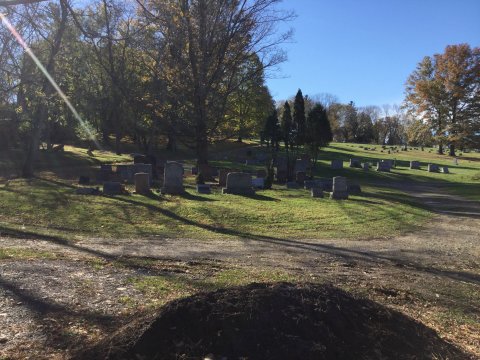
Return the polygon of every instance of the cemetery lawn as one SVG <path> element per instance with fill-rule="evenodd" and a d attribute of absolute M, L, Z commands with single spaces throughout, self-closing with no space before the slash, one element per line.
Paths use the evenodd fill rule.
<path fill-rule="evenodd" d="M 316 177 L 344 176 L 362 185 L 362 194 L 345 201 L 311 198 L 306 190 L 289 190 L 280 185 L 251 197 L 220 194 L 220 188 L 214 187 L 212 195 L 198 195 L 194 189 L 194 178 L 188 175 L 185 180 L 187 193 L 182 196 L 159 196 L 157 183 L 152 196 L 126 195 L 113 197 L 76 195 L 78 175 L 95 175 L 95 168 L 104 163 L 132 161 L 129 155 L 118 156 L 108 151 L 96 151 L 92 158 L 85 149 L 66 147 L 64 153 L 42 153 L 38 165 L 40 170 L 36 179 L 18 179 L 18 153 L 0 152 L 0 358 L 60 359 L 73 357 L 89 346 L 96 346 L 121 333 L 135 333 L 167 302 L 201 292 L 253 283 L 290 282 L 295 283 L 332 284 L 355 295 L 366 297 L 413 318 L 434 329 L 441 337 L 466 353 L 461 359 L 480 358 L 480 250 L 479 246 L 480 154 L 462 154 L 458 167 L 451 165 L 452 159 L 426 151 L 410 151 L 391 154 L 368 150 L 357 144 L 333 144 L 321 152 Z M 352 157 L 365 161 L 396 158 L 398 166 L 390 174 L 349 168 L 338 171 L 328 169 L 332 158 L 347 161 Z M 211 163 L 231 168 L 252 169 L 233 160 L 247 149 L 236 143 L 216 145 Z M 429 173 L 424 169 L 429 162 L 450 165 L 451 174 Z M 182 149 L 175 157 L 167 152 L 165 159 L 185 159 L 186 164 L 194 163 L 188 151 Z M 422 161 L 422 170 L 408 170 L 407 160 Z M 258 144 L 252 142 L 244 146 L 259 152 Z M 453 195 L 463 195 L 469 201 Z"/>

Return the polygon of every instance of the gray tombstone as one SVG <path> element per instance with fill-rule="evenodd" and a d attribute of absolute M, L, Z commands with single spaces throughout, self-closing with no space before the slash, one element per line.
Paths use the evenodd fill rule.
<path fill-rule="evenodd" d="M 98 188 L 83 187 L 81 188 L 77 188 L 76 190 L 76 194 L 79 195 L 100 195 L 101 193 Z"/>
<path fill-rule="evenodd" d="M 103 193 L 106 195 L 119 195 L 123 193 L 123 187 L 121 183 L 119 182 L 104 182 L 103 187 Z"/>
<path fill-rule="evenodd" d="M 319 187 L 319 182 L 316 180 L 305 180 L 304 183 L 304 189 L 309 190 L 316 187 Z M 321 188 L 321 185 L 320 186 Z"/>
<path fill-rule="evenodd" d="M 439 166 L 435 164 L 428 164 L 428 172 L 439 172 Z"/>
<path fill-rule="evenodd" d="M 223 188 L 222 191 L 223 194 L 249 195 L 254 195 L 255 192 L 252 186 L 252 178 L 251 174 L 242 173 L 238 172 L 232 172 L 227 174 L 226 188 Z"/>
<path fill-rule="evenodd" d="M 343 169 L 343 161 L 341 160 L 332 160 L 331 163 L 331 169 L 338 170 Z"/>
<path fill-rule="evenodd" d="M 376 171 L 383 172 L 390 172 L 391 168 L 390 162 L 386 161 L 379 161 L 377 164 L 377 166 Z"/>
<path fill-rule="evenodd" d="M 350 160 L 349 167 L 360 168 L 361 168 L 361 164 L 359 159 L 353 158 L 351 159 Z"/>
<path fill-rule="evenodd" d="M 309 190 L 311 190 L 311 197 L 314 198 L 323 198 L 324 196 L 323 192 L 323 188 L 315 187 L 313 187 Z"/>
<path fill-rule="evenodd" d="M 442 173 L 448 174 L 449 173 L 449 169 L 448 166 L 442 166 L 441 169 Z"/>
<path fill-rule="evenodd" d="M 287 168 L 279 167 L 275 167 L 274 169 L 275 173 L 275 177 L 278 182 L 282 183 L 286 182 L 287 178 Z"/>
<path fill-rule="evenodd" d="M 147 173 L 149 176 L 149 186 L 153 185 L 152 184 L 153 176 L 153 169 L 151 164 L 142 163 L 138 163 L 133 165 L 133 171 L 134 177 L 135 179 L 135 174 L 140 173 Z"/>
<path fill-rule="evenodd" d="M 264 187 L 265 179 L 263 178 L 254 178 L 256 179 L 252 179 L 252 185 L 254 188 L 263 189 Z"/>
<path fill-rule="evenodd" d="M 150 175 L 147 173 L 137 173 L 134 175 L 135 185 L 135 192 L 138 194 L 149 194 L 150 192 Z"/>
<path fill-rule="evenodd" d="M 370 169 L 370 164 L 368 163 L 364 163 L 363 162 L 362 167 L 364 171 L 369 171 Z"/>
<path fill-rule="evenodd" d="M 339 200 L 343 200 L 348 199 L 348 193 L 347 178 L 338 176 L 333 178 L 333 182 L 332 191 L 330 194 L 330 198 L 332 199 Z"/>
<path fill-rule="evenodd" d="M 420 169 L 420 162 L 418 161 L 410 161 L 410 169 Z"/>
<path fill-rule="evenodd" d="M 182 164 L 177 162 L 168 162 L 165 166 L 164 173 L 164 179 L 163 186 L 161 190 L 161 194 L 169 194 L 173 195 L 180 194 L 184 193 L 183 180 L 183 176 L 184 170 Z"/>

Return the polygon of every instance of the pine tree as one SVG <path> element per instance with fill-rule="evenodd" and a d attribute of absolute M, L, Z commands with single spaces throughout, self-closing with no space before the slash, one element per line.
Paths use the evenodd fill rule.
<path fill-rule="evenodd" d="M 299 89 L 295 97 L 294 103 L 293 116 L 293 125 L 296 131 L 296 145 L 301 146 L 305 144 L 305 130 L 306 132 L 305 125 L 306 121 L 305 110 L 305 103 L 303 95 L 301 90 Z"/>
<path fill-rule="evenodd" d="M 316 104 L 308 114 L 306 125 L 306 147 L 311 156 L 312 162 L 312 175 L 316 164 L 321 146 L 325 147 L 332 141 L 333 137 L 331 128 L 326 109 L 320 104 Z"/>
<path fill-rule="evenodd" d="M 285 147 L 288 153 L 288 149 L 292 144 L 292 125 L 293 125 L 290 105 L 289 104 L 287 100 L 284 105 L 283 114 L 281 124 L 282 137 L 284 141 Z"/>

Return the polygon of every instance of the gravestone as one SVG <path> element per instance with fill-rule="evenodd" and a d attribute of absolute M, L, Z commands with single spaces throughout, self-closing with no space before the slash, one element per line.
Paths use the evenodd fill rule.
<path fill-rule="evenodd" d="M 428 164 L 428 172 L 439 172 L 439 166 L 435 164 Z"/>
<path fill-rule="evenodd" d="M 263 178 L 254 178 L 256 179 L 252 179 L 252 185 L 254 188 L 263 189 L 264 187 L 265 179 Z"/>
<path fill-rule="evenodd" d="M 325 178 L 316 180 L 317 182 L 317 187 L 320 187 L 324 190 L 322 191 L 330 192 L 332 191 L 333 185 L 333 179 L 331 178 Z"/>
<path fill-rule="evenodd" d="M 302 186 L 303 186 L 306 178 L 306 173 L 304 172 L 298 172 L 296 173 L 296 177 L 295 179 L 298 184 Z"/>
<path fill-rule="evenodd" d="M 324 198 L 323 189 L 318 187 L 313 187 L 309 190 L 311 190 L 311 197 L 314 198 Z"/>
<path fill-rule="evenodd" d="M 343 169 L 343 161 L 341 160 L 332 160 L 331 163 L 331 169 L 338 170 Z"/>
<path fill-rule="evenodd" d="M 106 195 L 119 195 L 123 193 L 123 187 L 121 183 L 119 182 L 104 182 L 103 185 L 103 193 Z"/>
<path fill-rule="evenodd" d="M 364 171 L 369 171 L 370 169 L 370 164 L 368 163 L 364 163 L 363 162 L 362 167 Z"/>
<path fill-rule="evenodd" d="M 359 184 L 348 184 L 347 186 L 347 190 L 349 195 L 357 195 L 361 194 L 361 188 Z"/>
<path fill-rule="evenodd" d="M 191 168 L 191 175 L 194 176 L 198 175 L 198 168 L 194 166 L 194 167 Z"/>
<path fill-rule="evenodd" d="M 237 172 L 231 172 L 227 174 L 226 188 L 222 188 L 222 193 L 225 194 L 248 195 L 254 195 L 255 192 L 252 186 L 252 176 L 249 174 Z"/>
<path fill-rule="evenodd" d="M 348 199 L 348 195 L 347 178 L 338 176 L 333 178 L 333 182 L 332 191 L 330 194 L 330 198 L 332 199 L 339 200 L 343 200 Z"/>
<path fill-rule="evenodd" d="M 138 163 L 133 165 L 133 169 L 134 179 L 135 181 L 135 174 L 140 173 L 147 173 L 149 176 L 149 180 L 148 178 L 149 184 L 150 187 L 152 185 L 153 177 L 153 169 L 151 164 L 142 163 Z"/>
<path fill-rule="evenodd" d="M 97 181 L 100 182 L 110 181 L 113 174 L 113 170 L 112 165 L 102 164 L 104 165 L 100 165 L 100 171 L 97 177 Z"/>
<path fill-rule="evenodd" d="M 390 163 L 385 161 L 379 161 L 377 164 L 377 166 L 376 171 L 383 172 L 390 172 L 391 168 Z"/>
<path fill-rule="evenodd" d="M 420 162 L 418 161 L 411 161 L 410 164 L 410 169 L 420 169 Z"/>
<path fill-rule="evenodd" d="M 169 162 L 165 165 L 163 186 L 160 193 L 165 194 L 169 194 L 173 195 L 180 194 L 184 193 L 183 180 L 183 172 L 184 172 L 182 164 L 177 162 Z"/>
<path fill-rule="evenodd" d="M 196 188 L 197 193 L 204 194 L 210 194 L 211 192 L 211 186 L 208 184 L 198 184 L 197 183 Z"/>
<path fill-rule="evenodd" d="M 359 159 L 353 158 L 351 159 L 350 160 L 349 167 L 360 168 L 361 168 L 361 164 Z"/>
<path fill-rule="evenodd" d="M 121 182 L 129 182 L 129 183 L 133 182 L 134 174 L 134 169 L 132 165 L 126 164 L 118 164 L 120 165 L 116 165 L 116 169 L 115 171 L 116 173 L 119 177 Z"/>
<path fill-rule="evenodd" d="M 448 174 L 449 173 L 449 169 L 448 166 L 442 166 L 441 169 L 442 173 Z"/>
<path fill-rule="evenodd" d="M 285 167 L 282 167 L 278 166 L 274 168 L 275 176 L 276 180 L 281 183 L 282 183 L 286 182 L 288 174 L 286 165 Z"/>
<path fill-rule="evenodd" d="M 89 185 L 90 183 L 90 178 L 87 176 L 80 176 L 79 179 L 78 184 L 81 185 Z"/>
<path fill-rule="evenodd" d="M 150 174 L 146 173 L 137 173 L 134 175 L 135 187 L 135 192 L 138 194 L 149 194 L 150 192 Z"/>

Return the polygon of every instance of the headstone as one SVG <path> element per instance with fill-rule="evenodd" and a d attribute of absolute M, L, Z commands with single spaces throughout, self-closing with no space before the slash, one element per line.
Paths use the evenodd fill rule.
<path fill-rule="evenodd" d="M 104 182 L 103 185 L 103 193 L 106 195 L 119 195 L 123 193 L 123 187 L 121 183 L 119 182 Z"/>
<path fill-rule="evenodd" d="M 390 163 L 385 161 L 379 161 L 377 164 L 377 166 L 376 171 L 383 172 L 390 172 L 391 168 Z"/>
<path fill-rule="evenodd" d="M 332 160 L 331 163 L 331 169 L 338 170 L 343 169 L 343 161 L 341 160 Z"/>
<path fill-rule="evenodd" d="M 442 173 L 446 173 L 447 174 L 449 173 L 449 169 L 448 166 L 442 166 L 441 169 Z"/>
<path fill-rule="evenodd" d="M 359 159 L 353 158 L 349 160 L 351 161 L 350 162 L 349 167 L 360 168 L 361 168 L 361 164 Z"/>
<path fill-rule="evenodd" d="M 439 172 L 439 166 L 435 164 L 428 164 L 428 172 Z"/>
<path fill-rule="evenodd" d="M 90 178 L 87 176 L 80 176 L 79 179 L 78 184 L 81 185 L 89 185 L 90 183 Z"/>
<path fill-rule="evenodd" d="M 357 195 L 361 194 L 361 188 L 359 184 L 348 184 L 347 186 L 347 190 L 349 195 Z"/>
<path fill-rule="evenodd" d="M 298 172 L 296 173 L 296 177 L 295 179 L 297 183 L 301 186 L 303 186 L 306 178 L 306 173 L 304 172 Z"/>
<path fill-rule="evenodd" d="M 263 169 L 259 169 L 261 170 L 257 170 L 256 177 L 259 178 L 266 178 L 267 176 L 267 171 Z"/>
<path fill-rule="evenodd" d="M 211 186 L 208 184 L 198 184 L 197 183 L 196 188 L 197 193 L 204 194 L 210 194 L 211 192 Z"/>
<path fill-rule="evenodd" d="M 232 172 L 227 174 L 226 188 L 223 188 L 222 191 L 223 194 L 249 195 L 253 195 L 255 192 L 252 186 L 252 176 L 249 174 L 237 172 Z"/>
<path fill-rule="evenodd" d="M 113 170 L 112 165 L 108 165 L 104 164 L 102 165 L 100 165 L 100 171 L 97 177 L 97 181 L 100 182 L 110 181 L 113 174 Z"/>
<path fill-rule="evenodd" d="M 192 167 L 191 170 L 191 174 L 192 176 L 196 176 L 198 173 L 198 168 L 196 167 Z"/>
<path fill-rule="evenodd" d="M 386 160 L 382 160 L 382 162 L 387 163 L 390 168 L 390 169 L 394 167 L 396 166 L 394 165 L 396 165 L 394 160 L 388 159 Z"/>
<path fill-rule="evenodd" d="M 146 173 L 137 173 L 134 175 L 135 187 L 135 192 L 138 194 L 149 194 L 150 192 L 150 174 Z"/>
<path fill-rule="evenodd" d="M 364 171 L 369 171 L 370 169 L 370 164 L 368 163 L 364 163 L 363 162 L 362 167 Z"/>
<path fill-rule="evenodd" d="M 164 179 L 163 186 L 161 190 L 161 194 L 169 194 L 173 195 L 180 194 L 184 193 L 183 180 L 183 164 L 176 162 L 168 162 L 165 166 L 164 175 Z"/>
<path fill-rule="evenodd" d="M 256 179 L 252 179 L 252 186 L 255 188 L 263 189 L 264 187 L 265 179 L 263 178 L 254 178 Z"/>
<path fill-rule="evenodd" d="M 140 173 L 147 173 L 149 176 L 149 183 L 150 187 L 152 185 L 153 177 L 153 172 L 152 165 L 150 164 L 138 163 L 133 165 L 133 170 L 134 178 L 135 180 L 135 174 Z"/>
<path fill-rule="evenodd" d="M 339 176 L 333 178 L 333 184 L 332 191 L 330 194 L 330 198 L 332 199 L 339 200 L 343 200 L 348 199 L 348 194 L 347 179 L 344 177 L 339 177 Z"/>
<path fill-rule="evenodd" d="M 418 161 L 411 161 L 410 164 L 410 169 L 420 169 L 420 162 Z"/>
<path fill-rule="evenodd" d="M 320 179 L 316 180 L 317 182 L 317 187 L 320 187 L 324 190 L 322 191 L 330 192 L 332 191 L 333 185 L 333 179 L 331 178 L 323 178 L 325 179 Z"/>
<path fill-rule="evenodd" d="M 304 183 L 304 189 L 309 190 L 316 187 L 319 187 L 318 182 L 317 180 L 305 180 Z"/>
<path fill-rule="evenodd" d="M 309 190 L 311 190 L 311 197 L 314 198 L 324 198 L 323 189 L 318 187 L 313 187 Z"/>

